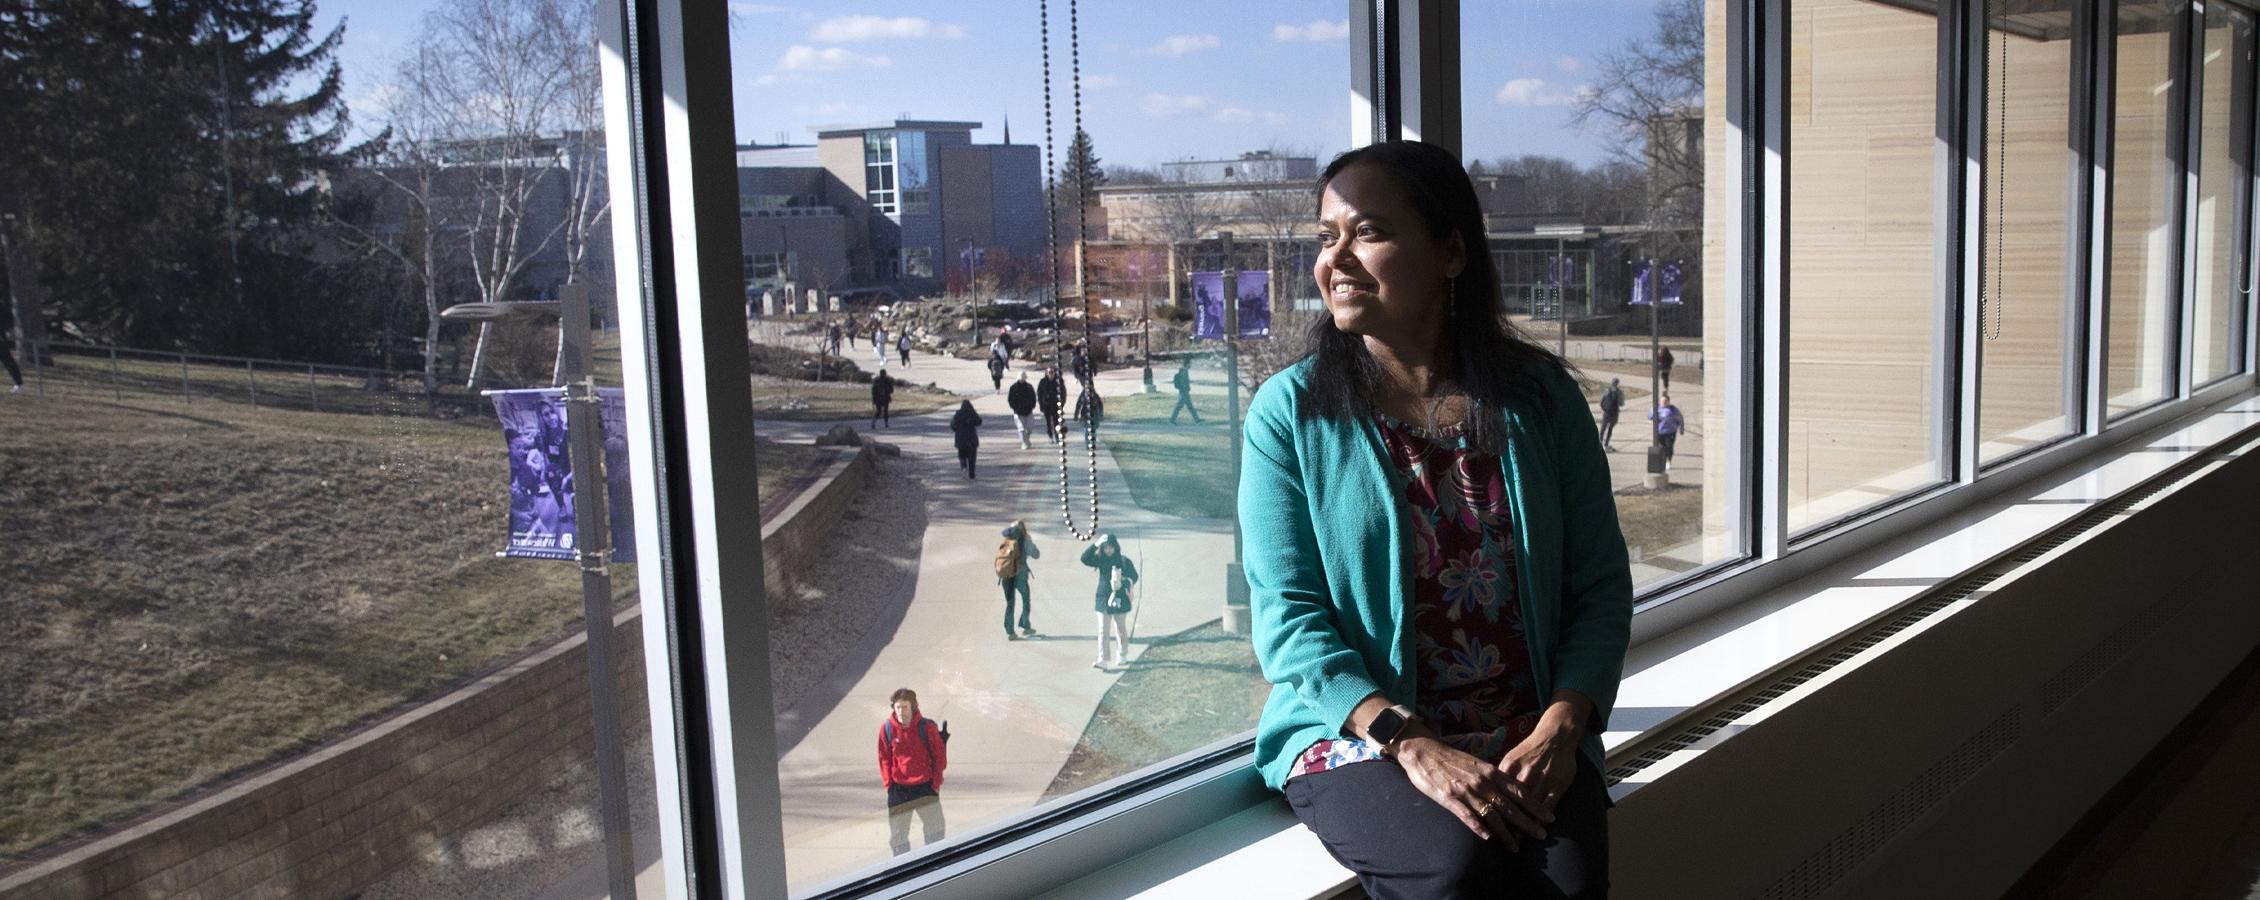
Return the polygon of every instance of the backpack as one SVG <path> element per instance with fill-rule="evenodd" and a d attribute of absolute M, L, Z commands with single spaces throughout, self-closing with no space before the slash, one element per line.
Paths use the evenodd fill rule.
<path fill-rule="evenodd" d="M 1007 537 L 1002 540 L 996 552 L 993 567 L 998 579 L 1015 579 L 1021 570 L 1021 555 L 1018 537 Z"/>
<path fill-rule="evenodd" d="M 918 730 L 921 742 L 929 759 L 929 771 L 939 776 L 937 761 L 930 738 L 922 726 Z M 883 724 L 883 737 L 886 741 L 891 755 L 896 743 L 896 731 L 894 719 L 890 715 Z M 939 732 L 944 744 L 948 743 L 950 736 L 947 721 L 940 723 Z M 920 722 L 928 721 L 921 717 Z"/>
<path fill-rule="evenodd" d="M 1619 412 L 1623 404 L 1623 393 L 1619 390 L 1612 388 L 1601 397 L 1599 406 L 1605 414 L 1615 414 Z"/>

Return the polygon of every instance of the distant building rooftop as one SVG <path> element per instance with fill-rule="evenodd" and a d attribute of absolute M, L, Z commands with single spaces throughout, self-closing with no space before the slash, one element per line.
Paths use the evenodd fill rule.
<path fill-rule="evenodd" d="M 778 146 L 741 146 L 737 151 L 737 167 L 742 168 L 822 168 L 818 147 L 811 145 L 782 145 Z"/>
<path fill-rule="evenodd" d="M 872 124 L 842 125 L 825 127 L 818 130 L 818 138 L 860 134 L 873 131 L 894 130 L 933 131 L 970 131 L 983 127 L 981 122 L 960 121 L 899 119 Z"/>

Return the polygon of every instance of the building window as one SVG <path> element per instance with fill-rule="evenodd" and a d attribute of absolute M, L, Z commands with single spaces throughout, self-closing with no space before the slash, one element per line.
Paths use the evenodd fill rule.
<path fill-rule="evenodd" d="M 2115 416 L 2170 397 L 2178 387 L 2172 373 L 2181 272 L 2181 148 L 2183 144 L 2184 36 L 2190 7 L 2184 0 L 2125 0 L 2117 5 L 2114 53 L 2116 58 L 2110 198 L 2107 368 L 2105 374 L 2107 413 Z"/>
<path fill-rule="evenodd" d="M 932 278 L 934 253 L 932 247 L 913 247 L 902 250 L 904 278 Z"/>

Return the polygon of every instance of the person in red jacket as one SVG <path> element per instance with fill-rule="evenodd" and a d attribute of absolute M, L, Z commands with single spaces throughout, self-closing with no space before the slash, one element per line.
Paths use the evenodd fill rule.
<path fill-rule="evenodd" d="M 944 839 L 945 822 L 938 794 L 947 764 L 946 735 L 919 711 L 916 693 L 903 687 L 890 696 L 892 713 L 881 725 L 877 747 L 879 767 L 887 793 L 889 836 L 893 854 L 900 855 L 910 851 L 909 832 L 911 816 L 916 813 L 923 827 L 925 843 L 928 847 Z"/>

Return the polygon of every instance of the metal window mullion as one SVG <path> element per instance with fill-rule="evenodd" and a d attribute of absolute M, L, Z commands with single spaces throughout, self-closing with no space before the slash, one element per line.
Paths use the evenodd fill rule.
<path fill-rule="evenodd" d="M 643 241 L 648 197 L 640 187 L 638 173 L 653 148 L 647 146 L 643 108 L 634 101 L 637 85 L 630 62 L 639 55 L 631 39 L 630 7 L 622 0 L 596 7 L 604 123 L 607 135 L 606 176 L 613 197 L 612 234 L 615 253 L 637 253 L 634 267 L 615 265 L 615 271 L 640 276 L 615 278 L 615 305 L 621 338 L 622 372 L 629 445 L 643 450 L 628 454 L 632 491 L 641 500 L 630 508 L 637 541 L 648 563 L 638 567 L 640 618 L 660 846 L 658 866 L 668 897 L 689 896 L 694 854 L 689 848 L 691 810 L 689 780 L 698 767 L 685 765 L 685 745 L 672 602 L 663 560 L 672 553 L 665 528 L 666 497 L 659 489 L 660 434 L 668 430 L 655 424 L 658 409 L 649 342 L 650 246 Z"/>
<path fill-rule="evenodd" d="M 682 715 L 704 717 L 709 781 L 691 786 L 694 798 L 711 803 L 720 885 L 693 885 L 698 896 L 783 897 L 787 888 L 767 638 L 768 609 L 764 588 L 750 383 L 744 340 L 743 276 L 730 78 L 728 12 L 724 5 L 672 0 L 640 0 L 654 7 L 664 149 L 664 204 L 651 210 L 672 238 L 662 249 L 675 276 L 672 296 L 659 296 L 658 338 L 672 365 L 669 403 L 682 437 L 671 450 L 668 490 L 683 502 L 673 513 L 677 543 L 667 563 L 684 615 L 694 620 L 702 705 L 686 705 Z"/>
<path fill-rule="evenodd" d="M 1383 55 L 1379 43 L 1382 33 L 1380 4 L 1387 0 L 1348 0 L 1350 87 L 1349 98 L 1349 147 L 1354 148 L 1386 140 L 1388 132 L 1384 114 L 1385 103 L 1380 67 Z"/>
<path fill-rule="evenodd" d="M 1457 155 L 1461 150 L 1462 139 L 1460 105 L 1459 0 L 1391 0 L 1397 10 L 1397 27 L 1389 49 L 1400 61 L 1395 67 L 1402 98 L 1398 105 L 1401 137 L 1443 147 Z"/>
<path fill-rule="evenodd" d="M 1754 500 L 1758 533 L 1752 537 L 1753 554 L 1763 561 L 1780 560 L 1788 551 L 1788 512 L 1791 319 L 1789 259 L 1788 184 L 1791 158 L 1787 120 L 1789 0 L 1750 0 L 1756 20 L 1750 33 L 1758 40 L 1751 53 L 1760 103 L 1758 118 L 1761 139 L 1755 236 L 1758 243 L 1755 306 L 1754 350 L 1759 360 L 1754 424 L 1759 431 Z"/>
<path fill-rule="evenodd" d="M 2177 162 L 2181 181 L 2177 208 L 2179 267 L 2174 285 L 2175 317 L 2166 330 L 2176 339 L 2168 349 L 2168 400 L 2190 397 L 2194 379 L 2194 347 L 2196 308 L 2197 224 L 2202 138 L 2203 65 L 2202 50 L 2204 7 L 2199 2 L 2188 5 L 2171 46 L 2182 63 L 2176 73 L 2177 102 L 2170 107 L 2182 116 L 2181 140 Z"/>
<path fill-rule="evenodd" d="M 1721 366 L 1725 412 L 1734 426 L 1734 440 L 1720 442 L 1730 455 L 1718 469 L 1729 477 L 1720 487 L 1730 504 L 1738 557 L 1762 557 L 1760 517 L 1761 437 L 1776 430 L 1762 426 L 1753 388 L 1765 365 L 1757 350 L 1762 321 L 1756 313 L 1765 244 L 1756 224 L 1768 220 L 1763 206 L 1774 193 L 1760 189 L 1761 131 L 1757 118 L 1768 106 L 1760 99 L 1762 65 L 1752 54 L 1765 44 L 1752 32 L 1763 19 L 1750 0 L 1735 0 L 1726 4 L 1724 121 L 1729 134 L 1722 144 L 1732 151 L 1733 172 L 1720 194 L 1739 199 L 1728 205 L 1719 239 L 1726 245 L 1720 256 L 1725 268 L 1708 282 L 1729 286 L 1729 296 L 1705 299 L 1707 311 L 1718 301 L 1730 302 L 1733 314 L 1720 317 L 1727 325 L 1720 339 L 1726 364 Z M 1707 170 L 1721 162 L 1705 160 Z"/>
<path fill-rule="evenodd" d="M 1957 0 L 1940 4 L 1940 121 L 1953 127 L 1945 144 L 1948 203 L 1940 208 L 1941 229 L 1951 229 L 1941 253 L 1943 286 L 1939 333 L 1940 361 L 1951 377 L 1942 383 L 1941 463 L 1951 461 L 1947 479 L 1966 483 L 1978 477 L 1980 453 L 1983 332 L 1977 293 L 1984 288 L 1978 270 L 1988 231 L 1984 220 L 1989 179 L 1983 151 L 1995 142 L 1986 124 L 1997 118 L 1988 107 L 1991 52 L 1986 52 L 1989 33 L 1985 0 Z"/>
<path fill-rule="evenodd" d="M 2067 176 L 2067 242 L 2063 328 L 2063 378 L 2060 407 L 2067 419 L 2067 432 L 2074 436 L 2087 434 L 2086 382 L 2087 336 L 2090 331 L 2088 298 L 2096 276 L 2093 248 L 2097 233 L 2092 215 L 2093 201 L 2099 190 L 2094 174 L 2098 151 L 2095 108 L 2097 77 L 2095 44 L 2098 18 L 2096 4 L 2075 4 L 2066 138 L 2071 147 L 2071 163 Z"/>
<path fill-rule="evenodd" d="M 2111 252 L 2115 156 L 2116 47 L 2118 23 L 2116 2 L 2097 10 L 2090 45 L 2092 72 L 2091 120 L 2090 203 L 2087 212 L 2089 223 L 2089 287 L 2087 298 L 2083 393 L 2083 435 L 2099 435 L 2108 428 L 2109 396 L 2110 284 L 2113 264 Z"/>

